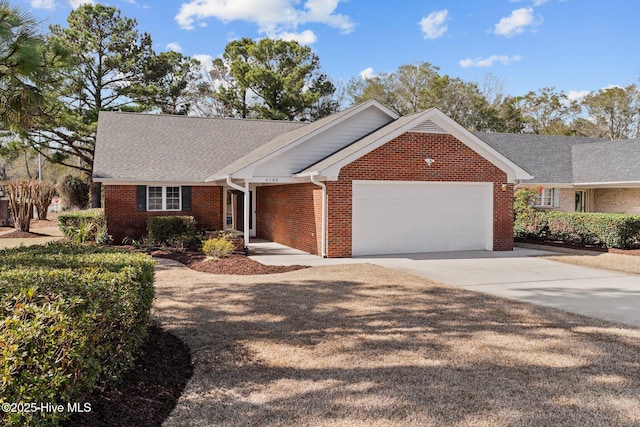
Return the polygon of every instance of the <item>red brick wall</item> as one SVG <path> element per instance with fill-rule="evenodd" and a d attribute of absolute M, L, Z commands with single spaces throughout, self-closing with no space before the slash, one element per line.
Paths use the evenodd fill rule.
<path fill-rule="evenodd" d="M 192 211 L 149 211 L 138 212 L 136 206 L 136 185 L 105 185 L 105 211 L 109 233 L 112 237 L 115 244 L 120 244 L 123 238 L 128 236 L 137 239 L 147 234 L 147 218 L 152 216 L 169 215 L 189 215 L 195 218 L 199 228 L 222 229 L 223 224 L 222 213 L 222 187 L 210 186 L 192 186 Z"/>
<path fill-rule="evenodd" d="M 328 257 L 351 257 L 352 243 L 351 239 L 352 227 L 352 180 L 444 181 L 479 182 L 494 182 L 494 205 L 493 250 L 513 250 L 513 185 L 509 184 L 502 191 L 502 184 L 506 184 L 506 174 L 452 136 L 444 134 L 405 133 L 341 169 L 338 181 L 326 183 L 328 190 Z M 436 161 L 428 167 L 424 159 L 429 157 Z"/>
<path fill-rule="evenodd" d="M 257 187 L 256 200 L 256 216 L 257 226 L 256 233 L 257 237 L 273 241 L 314 254 L 321 254 L 321 218 L 322 188 L 312 183 L 304 184 L 295 184 Z"/>

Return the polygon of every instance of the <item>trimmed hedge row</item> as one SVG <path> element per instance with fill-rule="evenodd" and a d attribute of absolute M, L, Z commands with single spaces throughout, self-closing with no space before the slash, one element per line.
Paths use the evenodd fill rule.
<path fill-rule="evenodd" d="M 93 241 L 102 245 L 107 245 L 110 240 L 107 230 L 107 224 L 104 209 L 99 208 L 67 212 L 58 215 L 58 224 L 65 237 L 77 243 L 83 243 Z"/>
<path fill-rule="evenodd" d="M 635 249 L 640 248 L 640 215 L 593 213 L 569 213 L 554 211 L 531 210 L 527 212 L 521 212 L 516 218 L 514 229 L 516 238 L 563 241 L 567 243 L 579 245 L 588 245 L 624 249 Z"/>
<path fill-rule="evenodd" d="M 153 296 L 154 262 L 149 256 L 94 246 L 83 246 L 59 243 L 54 243 L 44 246 L 24 247 L 0 251 L 0 403 L 47 404 L 64 405 L 65 412 L 0 412 L 0 425 L 55 425 L 67 416 L 66 405 L 80 402 L 95 388 L 118 380 L 123 371 L 132 366 L 136 354 L 145 337 L 149 322 Z"/>

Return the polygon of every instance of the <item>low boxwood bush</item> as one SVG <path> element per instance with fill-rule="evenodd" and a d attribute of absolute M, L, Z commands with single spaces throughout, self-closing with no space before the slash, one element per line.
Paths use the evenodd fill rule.
<path fill-rule="evenodd" d="M 107 224 L 104 209 L 98 208 L 85 210 L 66 212 L 58 215 L 58 224 L 65 237 L 77 243 L 83 243 L 92 241 L 102 245 L 108 244 L 110 240 L 107 230 Z"/>
<path fill-rule="evenodd" d="M 58 243 L 43 246 L 34 246 L 0 251 L 0 403 L 20 403 L 24 405 L 47 403 L 64 405 L 65 412 L 0 412 L 0 425 L 55 425 L 68 415 L 66 409 L 68 403 L 82 402 L 97 387 L 101 387 L 118 380 L 123 372 L 132 365 L 136 354 L 146 335 L 153 296 L 154 261 L 146 255 L 130 253 L 107 248 Z"/>
<path fill-rule="evenodd" d="M 203 253 L 209 257 L 216 259 L 228 256 L 235 251 L 235 246 L 228 236 L 222 236 L 221 237 L 213 238 L 207 240 L 203 242 L 202 249 Z"/>
<path fill-rule="evenodd" d="M 193 216 L 156 216 L 149 218 L 147 223 L 149 240 L 152 244 L 165 245 L 176 247 L 190 246 L 199 243 L 196 233 L 196 222 Z"/>

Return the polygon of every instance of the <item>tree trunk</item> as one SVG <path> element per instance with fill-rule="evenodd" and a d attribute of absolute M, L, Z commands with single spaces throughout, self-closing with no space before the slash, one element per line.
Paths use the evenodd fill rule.
<path fill-rule="evenodd" d="M 101 202 L 101 200 L 102 186 L 100 182 L 92 182 L 91 193 L 91 207 L 94 208 L 98 208 L 102 207 Z"/>

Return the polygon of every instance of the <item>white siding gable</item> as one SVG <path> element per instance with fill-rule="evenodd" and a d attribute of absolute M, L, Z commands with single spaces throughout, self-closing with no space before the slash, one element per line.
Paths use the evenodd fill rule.
<path fill-rule="evenodd" d="M 394 120 L 378 108 L 372 107 L 364 110 L 349 119 L 336 124 L 282 153 L 256 166 L 253 177 L 289 177 L 295 173 L 300 171 L 334 153 Z"/>

